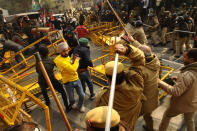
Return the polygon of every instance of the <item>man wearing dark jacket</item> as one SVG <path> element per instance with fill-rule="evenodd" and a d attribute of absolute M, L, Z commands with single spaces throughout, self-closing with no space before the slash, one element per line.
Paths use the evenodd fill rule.
<path fill-rule="evenodd" d="M 86 82 L 89 88 L 90 94 L 90 98 L 92 101 L 95 97 L 94 91 L 93 89 L 93 85 L 90 74 L 88 68 L 88 66 L 93 67 L 93 64 L 90 58 L 90 50 L 88 44 L 89 40 L 86 38 L 80 38 L 79 41 L 80 46 L 79 44 L 76 48 L 75 47 L 73 54 L 78 54 L 80 58 L 81 58 L 79 62 L 78 73 L 79 77 L 81 81 L 84 92 L 85 94 L 86 89 L 85 82 Z"/>
<path fill-rule="evenodd" d="M 73 30 L 70 28 L 68 28 L 65 33 L 64 36 L 64 37 L 68 44 L 71 49 L 69 53 L 69 55 L 70 57 L 73 52 L 74 48 L 78 45 L 78 41 L 74 33 L 73 34 Z"/>
<path fill-rule="evenodd" d="M 45 45 L 41 45 L 39 48 L 39 52 L 41 56 L 42 60 L 42 61 L 47 72 L 47 74 L 48 74 L 52 84 L 53 84 L 54 89 L 60 93 L 62 97 L 64 104 L 66 108 L 66 110 L 68 113 L 71 109 L 71 106 L 68 105 L 67 96 L 67 95 L 64 89 L 63 88 L 62 84 L 54 77 L 53 69 L 54 69 L 55 64 L 52 59 L 48 57 L 49 50 L 48 49 Z M 47 89 L 48 85 L 47 84 L 40 68 L 37 62 L 36 67 L 36 71 L 38 74 L 38 83 L 42 91 L 43 97 L 44 95 L 45 102 L 47 106 L 50 106 L 50 102 L 49 98 L 47 94 Z"/>

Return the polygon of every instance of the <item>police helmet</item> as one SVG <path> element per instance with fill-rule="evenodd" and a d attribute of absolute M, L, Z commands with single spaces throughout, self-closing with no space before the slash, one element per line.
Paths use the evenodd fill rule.
<path fill-rule="evenodd" d="M 177 24 L 178 23 L 181 23 L 185 21 L 184 17 L 182 16 L 178 16 L 176 19 Z"/>
<path fill-rule="evenodd" d="M 177 13 L 173 13 L 171 16 L 174 18 L 178 17 L 177 16 Z"/>
<path fill-rule="evenodd" d="M 143 24 L 141 20 L 137 20 L 135 23 L 135 27 L 141 27 Z"/>

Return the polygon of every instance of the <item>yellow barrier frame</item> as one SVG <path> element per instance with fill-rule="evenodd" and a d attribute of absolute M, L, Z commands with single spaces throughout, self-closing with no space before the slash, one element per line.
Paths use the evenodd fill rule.
<path fill-rule="evenodd" d="M 25 59 L 22 53 L 23 52 L 27 50 L 29 48 L 35 45 L 45 39 L 48 39 L 51 44 L 47 46 L 48 48 L 53 47 L 54 51 L 55 52 L 50 53 L 49 56 L 51 56 L 55 54 L 56 52 L 56 47 L 55 47 L 59 42 L 64 41 L 65 41 L 64 37 L 62 35 L 59 31 L 54 31 L 49 34 L 50 35 L 45 36 L 42 38 L 29 45 L 18 52 L 13 56 L 8 59 L 10 59 L 14 58 L 16 55 L 20 54 L 22 55 L 24 60 L 17 64 L 13 66 L 9 69 L 3 72 L 1 72 L 1 75 L 6 75 L 6 73 L 10 72 L 8 71 L 13 71 L 14 74 L 8 77 L 10 81 L 18 82 L 28 76 L 36 72 L 36 71 L 34 68 L 32 71 L 25 73 L 27 71 L 31 69 L 35 66 L 36 62 L 32 61 L 28 63 L 27 61 L 34 58 L 34 55 L 32 55 Z M 37 81 L 32 84 L 31 84 L 26 87 L 28 88 L 24 87 L 33 94 L 35 95 L 36 94 L 41 92 L 40 88 L 36 89 L 38 88 L 32 90 L 31 87 L 32 87 L 37 84 Z M 19 72 L 15 71 L 15 67 L 16 68 L 21 65 L 25 60 L 27 64 L 25 65 L 29 65 L 27 67 L 23 69 L 18 71 Z M 48 38 L 51 36 L 56 34 L 57 33 L 59 34 L 61 38 L 56 40 L 53 44 L 52 41 Z"/>
<path fill-rule="evenodd" d="M 98 30 L 104 28 L 108 28 L 112 27 L 113 22 L 99 22 L 101 23 L 97 23 L 90 25 L 85 25 L 91 33 L 92 30 L 93 31 Z"/>
<path fill-rule="evenodd" d="M 169 70 L 161 79 L 162 81 L 170 74 L 174 71 L 174 69 L 170 67 L 162 66 L 161 67 L 161 68 Z M 158 99 L 160 100 L 162 97 L 166 95 L 166 92 L 163 92 L 159 97 Z M 160 88 L 159 91 L 161 90 Z"/>
<path fill-rule="evenodd" d="M 14 88 L 16 90 L 23 93 L 22 94 L 22 95 L 18 102 L 14 103 L 12 103 L 9 105 L 4 106 L 6 107 L 0 108 L 0 112 L 1 114 L 4 118 L 3 120 L 9 125 L 14 125 L 15 123 L 15 121 L 20 109 L 21 109 L 21 105 L 25 102 L 30 99 L 37 104 L 42 108 L 43 108 L 45 113 L 46 123 L 48 131 L 51 131 L 51 124 L 50 119 L 49 110 L 48 106 L 47 106 L 44 104 L 37 98 L 33 95 L 26 89 L 25 89 L 19 85 L 7 79 L 1 75 L 0 76 L 0 80 L 5 83 L 9 85 L 11 87 L 9 88 Z M 5 110 L 11 107 L 15 106 L 16 104 L 16 109 L 14 113 L 12 118 L 9 118 L 4 111 Z"/>
<path fill-rule="evenodd" d="M 13 66 L 7 70 L 3 72 L 0 73 L 1 75 L 2 73 L 2 75 L 7 73 L 11 71 L 14 71 L 12 72 L 16 74 L 10 76 L 9 79 L 12 80 L 19 78 L 21 79 L 19 75 L 25 72 L 35 66 L 35 62 L 31 63 L 28 63 L 27 61 L 34 58 L 34 55 L 32 55 L 27 58 L 24 57 L 22 53 L 23 52 L 27 50 L 29 48 L 41 42 L 42 40 L 47 39 L 48 39 L 51 44 L 47 46 L 49 47 L 47 48 L 52 47 L 53 47 L 55 51 L 54 52 L 54 53 L 49 54 L 50 56 L 54 54 L 55 52 L 56 51 L 54 46 L 56 46 L 59 42 L 64 41 L 65 41 L 64 37 L 62 35 L 59 31 L 54 31 L 52 32 L 46 36 L 45 36 L 42 38 L 29 45 L 21 50 L 19 52 L 15 53 L 15 55 L 9 58 L 9 59 L 13 59 L 16 55 L 20 54 L 20 57 L 21 55 L 23 59 L 24 60 L 19 63 Z M 56 40 L 53 44 L 52 41 L 48 38 L 51 36 L 55 34 L 57 33 L 62 37 L 58 40 Z M 20 69 L 18 73 L 15 69 L 15 68 L 19 67 L 22 64 L 25 63 L 26 66 L 27 64 L 27 67 L 21 70 Z M 9 60 L 7 59 L 1 62 L 1 63 L 7 60 Z M 24 75 L 23 78 L 25 77 Z"/>
<path fill-rule="evenodd" d="M 93 76 L 103 81 L 107 82 L 107 80 L 105 76 L 105 72 L 104 74 L 103 71 L 99 71 L 95 70 L 95 67 L 98 67 L 96 66 L 94 67 L 89 67 L 90 72 L 91 76 Z M 94 62 L 101 60 L 101 64 L 97 65 L 99 66 L 103 66 L 104 68 L 105 63 L 107 63 L 108 61 L 105 62 L 105 59 L 107 56 L 109 61 L 114 59 L 115 57 L 113 53 L 109 53 L 107 54 L 106 54 L 93 60 L 92 59 L 92 63 L 96 63 Z M 119 57 L 119 62 L 124 62 L 122 61 L 126 60 L 126 57 L 122 56 Z M 91 80 L 96 84 L 100 86 L 104 86 L 102 84 L 98 82 L 93 79 Z"/>

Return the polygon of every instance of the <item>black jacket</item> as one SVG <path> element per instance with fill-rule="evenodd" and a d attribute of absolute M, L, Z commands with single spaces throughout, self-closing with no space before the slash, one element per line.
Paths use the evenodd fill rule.
<path fill-rule="evenodd" d="M 54 75 L 53 70 L 55 66 L 55 65 L 54 61 L 50 58 L 49 57 L 45 57 L 41 59 L 43 60 L 42 61 L 48 75 L 50 79 L 55 79 Z M 38 74 L 38 79 L 39 83 L 41 80 L 42 82 L 45 81 L 44 77 L 40 68 L 39 64 L 36 62 L 36 71 Z"/>
<path fill-rule="evenodd" d="M 88 66 L 93 67 L 93 64 L 90 58 L 90 50 L 88 46 L 80 45 L 78 45 L 78 46 L 74 48 L 74 53 L 73 51 L 74 56 L 76 54 L 78 54 L 80 58 L 81 58 L 79 62 L 79 66 L 78 69 L 87 69 Z"/>
<path fill-rule="evenodd" d="M 18 44 L 13 41 L 9 40 L 5 40 L 4 44 L 3 45 L 3 50 L 1 50 L 0 55 L 2 57 L 3 57 L 6 51 L 14 51 L 15 53 L 24 48 L 22 47 L 24 46 L 22 46 Z"/>
<path fill-rule="evenodd" d="M 69 38 L 70 37 L 64 36 L 64 37 L 68 44 L 70 48 L 76 47 L 78 44 L 77 38 L 76 38 L 74 34 L 73 37 Z"/>
<path fill-rule="evenodd" d="M 61 30 L 61 21 L 57 20 L 51 21 L 52 24 L 54 24 L 54 28 L 58 30 Z"/>

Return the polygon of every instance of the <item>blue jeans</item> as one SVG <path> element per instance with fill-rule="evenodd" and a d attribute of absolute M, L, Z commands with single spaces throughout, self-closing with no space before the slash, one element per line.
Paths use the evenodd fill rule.
<path fill-rule="evenodd" d="M 86 72 L 78 73 L 79 77 L 80 80 L 83 88 L 84 94 L 86 91 L 86 87 L 85 83 L 87 83 L 87 85 L 88 85 L 91 96 L 92 96 L 96 95 L 94 94 L 93 85 L 89 71 L 89 70 L 84 71 Z"/>
<path fill-rule="evenodd" d="M 69 101 L 72 106 L 75 102 L 74 93 L 74 87 L 79 97 L 78 105 L 77 105 L 79 109 L 83 106 L 84 99 L 85 97 L 85 93 L 83 91 L 81 83 L 79 79 L 78 80 L 71 82 L 69 82 L 65 84 L 66 90 L 69 96 Z"/>

